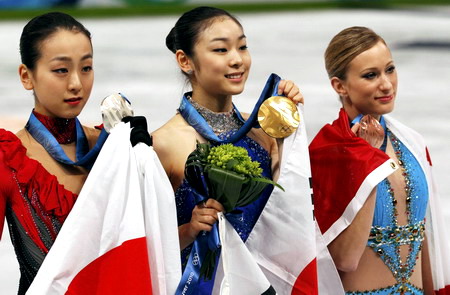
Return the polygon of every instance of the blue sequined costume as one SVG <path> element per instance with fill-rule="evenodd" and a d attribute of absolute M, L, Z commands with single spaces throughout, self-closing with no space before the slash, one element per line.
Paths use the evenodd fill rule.
<path fill-rule="evenodd" d="M 357 292 L 347 292 L 346 294 L 356 295 L 361 294 L 407 294 L 412 295 L 423 294 L 423 290 L 411 284 L 410 279 L 422 246 L 422 242 L 424 238 L 425 222 L 425 216 L 428 203 L 428 188 L 426 178 L 417 160 L 402 142 L 386 128 L 387 137 L 391 142 L 398 158 L 400 166 L 405 177 L 406 189 L 407 216 L 408 222 L 406 225 L 398 225 L 395 194 L 387 178 L 378 184 L 377 189 L 376 202 L 372 227 L 367 245 L 374 250 L 388 267 L 397 281 L 395 285 L 384 288 L 369 291 Z M 409 245 L 409 252 L 406 261 L 402 261 L 400 255 L 400 245 Z"/>
<path fill-rule="evenodd" d="M 226 214 L 227 218 L 244 242 L 246 240 L 259 217 L 269 197 L 273 187 L 269 185 L 262 193 L 260 197 L 254 202 L 244 207 L 236 208 L 241 210 L 242 214 Z M 189 222 L 191 218 L 193 208 L 195 207 L 195 198 L 192 192 L 192 188 L 185 178 L 182 184 L 175 193 L 177 210 L 178 226 Z M 262 175 L 268 178 L 272 179 L 271 170 L 271 161 L 268 152 L 251 138 L 245 136 L 233 145 L 244 147 L 253 161 L 258 161 L 263 171 Z M 195 294 L 211 294 L 214 282 L 214 278 L 209 281 L 200 280 Z M 184 270 L 192 247 L 188 245 L 181 253 L 182 264 Z M 227 135 L 222 135 L 222 137 Z"/>

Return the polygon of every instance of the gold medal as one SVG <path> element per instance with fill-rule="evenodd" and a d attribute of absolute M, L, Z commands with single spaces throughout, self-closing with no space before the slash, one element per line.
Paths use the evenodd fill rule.
<path fill-rule="evenodd" d="M 258 112 L 258 122 L 265 133 L 274 138 L 284 138 L 295 132 L 299 125 L 300 121 L 300 116 L 298 112 L 296 104 L 291 100 L 282 96 L 272 96 L 263 102 Z"/>

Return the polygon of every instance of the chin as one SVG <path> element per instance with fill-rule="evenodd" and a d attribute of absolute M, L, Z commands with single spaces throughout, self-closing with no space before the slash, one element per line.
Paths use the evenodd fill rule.
<path fill-rule="evenodd" d="M 78 117 L 81 112 L 82 111 L 77 111 L 73 112 L 69 112 L 62 114 L 61 113 L 61 118 L 68 119 L 72 119 Z"/>
<path fill-rule="evenodd" d="M 392 112 L 394 109 L 394 104 L 391 105 L 393 106 L 389 106 L 384 112 L 384 114 L 388 114 Z"/>
<path fill-rule="evenodd" d="M 240 86 L 242 87 L 237 87 L 231 90 L 230 93 L 232 95 L 236 95 L 241 94 L 244 90 L 244 85 Z"/>
<path fill-rule="evenodd" d="M 392 112 L 392 109 L 388 109 L 390 110 L 385 110 L 375 113 L 372 114 L 372 116 L 380 118 L 378 117 L 382 116 L 387 115 Z"/>

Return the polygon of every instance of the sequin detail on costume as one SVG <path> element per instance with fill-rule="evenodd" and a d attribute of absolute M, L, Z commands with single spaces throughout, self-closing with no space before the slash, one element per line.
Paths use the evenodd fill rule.
<path fill-rule="evenodd" d="M 392 241 L 399 245 L 406 245 L 411 243 L 411 241 L 423 241 L 424 237 L 425 226 L 425 222 L 423 221 L 414 224 L 410 224 L 402 226 L 386 227 L 372 226 L 369 237 L 369 243 L 374 247 L 380 247 L 384 245 L 392 243 Z"/>
<path fill-rule="evenodd" d="M 214 112 L 202 106 L 193 100 L 188 96 L 192 105 L 204 119 L 205 119 L 216 135 L 219 135 L 225 133 L 229 133 L 234 130 L 238 130 L 243 124 L 236 115 L 234 107 L 230 112 Z"/>
<path fill-rule="evenodd" d="M 33 113 L 36 117 L 47 129 L 55 138 L 59 144 L 70 144 L 76 140 L 76 128 L 75 119 L 54 118 L 43 115 L 38 113 L 33 110 Z"/>
<path fill-rule="evenodd" d="M 422 289 L 419 288 L 409 283 L 405 283 L 405 287 L 399 287 L 398 284 L 388 287 L 375 290 L 366 291 L 362 292 L 347 292 L 344 294 L 349 295 L 391 295 L 395 294 L 410 295 L 415 295 L 424 294 Z M 409 290 L 410 291 L 405 291 L 405 290 Z"/>
<path fill-rule="evenodd" d="M 416 265 L 417 260 L 422 247 L 422 241 L 424 240 L 425 220 L 425 216 L 428 199 L 428 188 L 425 176 L 418 162 L 402 142 L 387 128 L 387 137 L 391 141 L 405 180 L 407 225 L 398 225 L 397 216 L 397 201 L 395 197 L 395 192 L 387 178 L 378 184 L 374 218 L 370 234 L 367 245 L 372 248 L 389 268 L 398 283 L 389 287 L 366 291 L 346 292 L 346 294 L 356 295 L 363 294 L 423 294 L 423 290 L 411 284 L 410 279 Z M 409 251 L 405 262 L 401 260 L 400 253 L 400 245 L 409 245 Z"/>
<path fill-rule="evenodd" d="M 21 275 L 18 294 L 24 294 L 31 284 L 35 277 L 47 253 L 38 247 L 24 227 L 20 222 L 14 211 L 8 206 L 6 213 L 11 239 L 19 263 Z M 39 236 L 47 249 L 51 248 L 62 225 L 57 219 L 47 213 L 39 201 L 38 193 L 34 189 L 30 192 L 22 190 L 27 188 L 22 187 L 17 179 L 16 172 L 12 173 L 23 201 L 27 206 L 27 212 L 32 218 L 32 226 L 38 230 Z M 48 228 L 44 220 L 53 226 Z"/>

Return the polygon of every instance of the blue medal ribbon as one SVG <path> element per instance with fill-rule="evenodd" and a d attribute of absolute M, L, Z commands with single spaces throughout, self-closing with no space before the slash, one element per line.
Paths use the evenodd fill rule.
<path fill-rule="evenodd" d="M 175 294 L 182 295 L 203 294 L 198 288 L 198 283 L 200 279 L 200 273 L 201 267 L 208 251 L 208 250 L 215 251 L 220 251 L 221 246 L 217 223 L 214 223 L 210 232 L 202 231 L 197 237 L 193 243 L 186 267 L 184 271 L 180 282 Z M 192 190 L 196 204 L 207 200 L 207 197 L 201 195 L 194 190 Z M 215 259 L 216 259 L 216 265 L 218 254 Z M 214 280 L 213 276 L 212 280 Z"/>
<path fill-rule="evenodd" d="M 88 141 L 80 122 L 77 118 L 75 118 L 76 128 L 76 162 L 72 161 L 66 154 L 56 139 L 51 133 L 36 117 L 32 112 L 25 128 L 37 142 L 42 145 L 49 154 L 57 161 L 69 165 L 81 166 L 87 169 L 91 169 L 101 149 L 109 134 L 103 128 L 100 134 L 95 146 L 89 151 Z"/>
<path fill-rule="evenodd" d="M 208 140 L 221 144 L 237 142 L 253 128 L 259 128 L 257 117 L 260 106 L 269 97 L 277 95 L 278 87 L 281 78 L 275 74 L 271 74 L 268 79 L 262 92 L 252 112 L 247 121 L 243 119 L 237 108 L 232 104 L 238 117 L 244 124 L 235 134 L 228 138 L 223 140 L 218 137 L 206 121 L 192 105 L 187 97 L 191 93 L 186 93 L 183 97 L 178 111 L 187 122 L 191 126 L 201 135 Z M 175 294 L 182 295 L 203 294 L 202 290 L 198 289 L 200 278 L 200 270 L 208 250 L 216 251 L 216 267 L 221 248 L 219 232 L 217 223 L 214 223 L 210 232 L 206 232 L 202 231 L 197 237 L 193 244 L 187 264 Z M 193 189 L 192 192 L 194 195 L 196 203 L 206 201 L 208 197 L 200 194 Z M 203 177 L 201 177 L 201 182 L 205 193 L 208 194 L 208 187 Z M 211 280 L 214 282 L 216 270 Z M 229 214 L 240 214 L 238 213 L 228 213 L 224 216 L 229 216 Z"/>
<path fill-rule="evenodd" d="M 258 112 L 261 105 L 266 99 L 272 96 L 277 96 L 278 86 L 281 79 L 277 74 L 271 74 L 268 79 L 262 92 L 250 116 L 246 122 L 243 118 L 233 103 L 233 107 L 238 117 L 244 124 L 234 135 L 226 139 L 220 139 L 206 121 L 192 105 L 188 98 L 191 93 L 185 93 L 183 97 L 178 111 L 187 122 L 191 126 L 201 135 L 208 140 L 222 144 L 223 143 L 233 143 L 237 141 L 247 134 L 252 128 L 258 128 L 260 127 L 257 121 Z"/>

